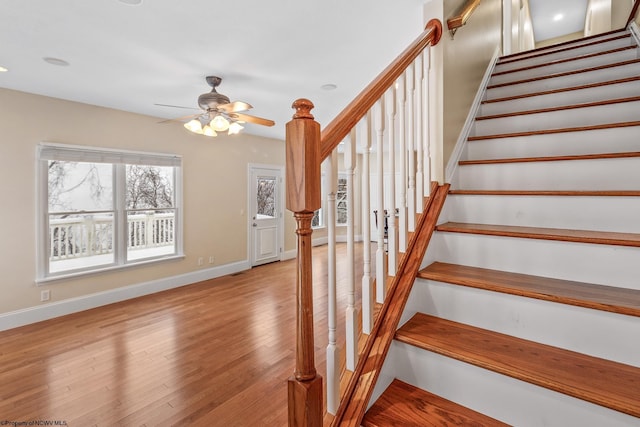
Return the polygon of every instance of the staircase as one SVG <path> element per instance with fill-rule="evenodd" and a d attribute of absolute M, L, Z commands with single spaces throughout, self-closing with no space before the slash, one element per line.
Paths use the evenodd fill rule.
<path fill-rule="evenodd" d="M 506 57 L 497 62 L 429 247 L 407 303 L 401 322 L 362 424 L 366 426 L 415 425 L 516 426 L 640 426 L 640 51 L 629 31 L 623 30 Z"/>

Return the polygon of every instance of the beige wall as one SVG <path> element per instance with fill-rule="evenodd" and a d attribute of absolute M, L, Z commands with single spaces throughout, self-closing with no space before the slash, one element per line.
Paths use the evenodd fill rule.
<path fill-rule="evenodd" d="M 611 30 L 620 29 L 626 27 L 627 21 L 631 12 L 633 5 L 633 0 L 611 0 Z"/>
<path fill-rule="evenodd" d="M 611 0 L 589 0 L 585 22 L 584 36 L 588 36 L 610 31 L 612 22 L 612 11 Z"/>
<path fill-rule="evenodd" d="M 4 207 L 2 211 L 3 236 L 0 242 L 0 270 L 3 276 L 0 282 L 0 313 L 36 306 L 40 304 L 40 290 L 50 289 L 52 302 L 196 271 L 210 266 L 197 267 L 197 258 L 215 256 L 215 266 L 247 260 L 247 163 L 284 165 L 284 142 L 243 134 L 231 137 L 226 136 L 210 139 L 187 133 L 178 123 L 158 124 L 156 118 L 8 90 L 0 88 L 0 157 L 5 161 L 0 173 L 0 186 Z M 183 156 L 184 259 L 128 268 L 124 270 L 49 283 L 39 286 L 34 283 L 36 263 L 36 188 L 36 145 L 42 141 L 91 146 L 177 154 Z M 295 248 L 294 224 L 290 212 L 285 212 L 285 251 Z"/>
<path fill-rule="evenodd" d="M 502 0 L 487 0 L 482 2 L 465 25 L 456 32 L 453 40 L 446 31 L 442 38 L 443 48 L 444 80 L 443 166 L 446 165 L 452 153 L 484 74 L 497 47 L 501 46 L 502 18 Z M 464 4 L 466 0 L 453 0 L 444 3 L 444 14 L 445 20 L 453 15 Z"/>
<path fill-rule="evenodd" d="M 545 40 L 540 42 L 536 44 L 536 48 L 539 48 L 552 45 L 582 38 L 584 35 L 582 30 L 577 32 Z"/>

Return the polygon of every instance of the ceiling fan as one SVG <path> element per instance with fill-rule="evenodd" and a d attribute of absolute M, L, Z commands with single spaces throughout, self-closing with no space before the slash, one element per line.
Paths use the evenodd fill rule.
<path fill-rule="evenodd" d="M 217 133 L 227 131 L 229 135 L 239 133 L 243 128 L 242 124 L 247 122 L 265 126 L 272 126 L 276 123 L 271 120 L 258 117 L 242 113 L 241 112 L 254 108 L 249 104 L 241 101 L 231 102 L 227 96 L 217 92 L 216 88 L 220 85 L 222 78 L 215 76 L 206 76 L 206 82 L 213 88 L 210 92 L 200 95 L 198 99 L 198 104 L 202 112 L 195 114 L 163 121 L 164 122 L 190 120 L 183 124 L 185 128 L 194 133 L 212 137 L 217 136 Z M 156 104 L 156 105 L 180 108 L 189 108 L 162 104 Z"/>

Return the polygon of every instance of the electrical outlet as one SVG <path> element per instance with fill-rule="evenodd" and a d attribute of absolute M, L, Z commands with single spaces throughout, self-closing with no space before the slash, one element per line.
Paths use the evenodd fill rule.
<path fill-rule="evenodd" d="M 209 264 L 214 264 L 215 259 L 213 255 L 209 257 Z"/>
<path fill-rule="evenodd" d="M 41 293 L 41 302 L 49 301 L 50 299 L 50 290 L 42 290 Z"/>
<path fill-rule="evenodd" d="M 200 266 L 201 266 L 204 264 L 204 260 L 203 257 L 199 257 L 197 261 L 197 265 Z"/>

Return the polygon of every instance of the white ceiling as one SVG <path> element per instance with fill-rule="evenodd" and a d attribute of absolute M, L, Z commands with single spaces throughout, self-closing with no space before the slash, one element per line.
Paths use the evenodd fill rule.
<path fill-rule="evenodd" d="M 529 0 L 530 11 L 533 23 L 534 39 L 538 42 L 584 30 L 588 0 Z M 558 15 L 563 15 L 562 19 L 558 21 L 553 20 Z"/>
<path fill-rule="evenodd" d="M 173 118 L 189 114 L 190 110 L 157 106 L 163 104 L 197 108 L 197 96 L 210 90 L 205 81 L 206 75 L 218 75 L 224 79 L 218 91 L 235 100 L 242 100 L 255 106 L 250 113 L 277 121 L 273 129 L 247 123 L 245 132 L 284 140 L 284 125 L 292 115 L 291 102 L 304 96 L 315 102 L 315 118 L 324 126 L 372 79 L 419 34 L 422 27 L 422 0 L 254 0 L 232 1 L 208 0 L 144 0 L 138 6 L 128 5 L 132 0 L 0 0 L 0 65 L 10 70 L 0 74 L 1 87 L 133 112 L 160 118 Z M 587 0 L 530 0 L 536 34 L 549 34 L 547 19 L 560 6 L 574 6 Z M 44 62 L 44 56 L 68 61 L 69 66 L 57 66 Z M 326 84 L 335 84 L 338 88 L 329 92 L 320 88 Z M 157 126 L 180 126 L 174 123 Z"/>

